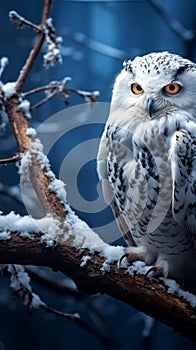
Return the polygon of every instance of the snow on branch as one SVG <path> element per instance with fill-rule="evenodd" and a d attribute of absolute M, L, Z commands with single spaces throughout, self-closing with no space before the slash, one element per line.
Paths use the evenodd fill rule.
<path fill-rule="evenodd" d="M 59 37 L 55 37 L 55 30 L 52 23 L 52 19 L 50 18 L 49 17 L 46 21 L 45 26 L 43 26 L 44 34 L 45 32 L 45 39 L 47 46 L 47 52 L 44 56 L 44 66 L 46 67 L 53 66 L 57 63 L 62 63 L 62 58 L 60 52 L 59 47 L 62 42 L 62 37 L 58 36 Z"/>
<path fill-rule="evenodd" d="M 4 71 L 6 66 L 8 65 L 8 58 L 6 57 L 2 57 L 0 60 L 0 79 Z"/>
<path fill-rule="evenodd" d="M 68 78 L 60 82 L 53 82 L 46 87 L 38 88 L 22 96 L 22 89 L 25 81 L 40 50 L 45 38 L 48 46 L 48 52 L 45 57 L 46 66 L 60 60 L 58 48 L 60 41 L 56 39 L 50 16 L 51 0 L 45 0 L 42 19 L 37 39 L 23 68 L 20 73 L 16 83 L 0 84 L 1 102 L 17 141 L 21 159 L 19 169 L 21 180 L 21 186 L 30 183 L 35 191 L 43 210 L 43 218 L 35 219 L 29 216 L 22 217 L 14 212 L 0 216 L 0 264 L 16 264 L 9 267 L 9 271 L 12 276 L 12 286 L 30 309 L 34 307 L 44 308 L 48 312 L 52 312 L 32 291 L 28 276 L 22 267 L 17 264 L 29 265 L 48 266 L 69 276 L 74 280 L 79 289 L 91 294 L 98 293 L 105 293 L 129 304 L 167 324 L 183 334 L 188 336 L 192 339 L 196 339 L 195 329 L 196 325 L 196 297 L 190 293 L 182 291 L 174 281 L 166 280 L 157 281 L 146 279 L 148 268 L 144 263 L 138 262 L 129 267 L 122 265 L 119 269 L 118 262 L 124 251 L 123 247 L 115 247 L 105 243 L 87 224 L 79 219 L 74 213 L 67 202 L 64 184 L 56 178 L 50 167 L 49 161 L 43 153 L 43 147 L 40 141 L 36 136 L 36 131 L 30 127 L 29 120 L 30 105 L 24 98 L 29 94 L 42 91 L 46 91 L 46 100 L 58 93 L 62 93 L 67 98 L 71 92 L 94 102 L 98 92 L 91 93 L 67 87 Z M 11 16 L 21 24 L 28 24 L 13 11 Z M 78 320 L 77 314 L 65 317 Z M 60 312 L 55 311 L 56 315 L 60 316 Z"/>
<path fill-rule="evenodd" d="M 17 24 L 17 29 L 21 29 L 26 26 L 35 31 L 40 32 L 41 30 L 41 28 L 30 21 L 27 20 L 16 12 L 17 11 L 10 11 L 9 13 L 9 17 L 12 22 Z"/>
<path fill-rule="evenodd" d="M 59 81 L 52 81 L 50 84 L 33 89 L 22 94 L 22 97 L 26 97 L 36 93 L 45 92 L 46 96 L 46 97 L 34 105 L 30 107 L 31 111 L 39 107 L 43 104 L 50 100 L 52 98 L 59 94 L 63 95 L 64 99 L 64 102 L 67 106 L 68 102 L 68 98 L 70 97 L 71 93 L 73 93 L 84 99 L 88 102 L 93 103 L 97 101 L 97 97 L 99 96 L 99 92 L 97 91 L 90 92 L 77 89 L 72 87 L 68 87 L 67 85 L 71 79 L 70 77 L 65 77 L 63 80 Z"/>
<path fill-rule="evenodd" d="M 8 265 L 7 268 L 8 271 L 11 275 L 11 281 L 10 286 L 16 291 L 16 295 L 18 295 L 22 300 L 27 307 L 29 312 L 34 308 L 38 308 L 42 305 L 46 305 L 41 300 L 37 294 L 32 293 L 32 289 L 30 285 L 30 279 L 28 275 L 23 267 L 19 265 Z"/>
<path fill-rule="evenodd" d="M 55 31 L 54 27 L 52 23 L 52 18 L 46 18 L 46 20 L 40 25 L 36 25 L 30 21 L 27 20 L 16 12 L 17 11 L 10 11 L 9 15 L 10 19 L 13 23 L 17 23 L 17 29 L 21 29 L 25 26 L 26 26 L 39 33 L 43 33 L 45 37 L 45 41 L 47 46 L 47 52 L 44 56 L 44 66 L 47 67 L 51 65 L 52 66 L 57 63 L 61 63 L 62 59 L 60 53 L 59 47 L 62 41 L 62 37 L 58 36 L 59 37 L 55 37 Z"/>
<path fill-rule="evenodd" d="M 100 256 L 103 261 L 103 263 L 100 269 L 103 273 L 109 272 L 111 268 L 112 264 L 116 264 L 117 268 L 121 269 L 118 263 L 124 251 L 123 246 L 112 246 L 104 242 L 86 223 L 79 219 L 67 204 L 67 216 L 64 223 L 65 231 L 58 220 L 49 215 L 41 219 L 34 219 L 29 216 L 21 216 L 12 212 L 7 215 L 0 215 L 0 240 L 11 240 L 11 233 L 14 232 L 23 238 L 28 238 L 32 240 L 37 240 L 36 236 L 40 237 L 40 244 L 44 243 L 44 247 L 53 247 L 53 248 L 59 244 L 64 245 L 66 251 L 66 245 L 73 247 L 81 252 L 88 251 L 88 255 L 82 255 L 80 263 L 80 267 L 84 267 L 88 265 L 89 261 L 96 256 Z M 169 294 L 174 294 L 184 299 L 191 307 L 196 308 L 196 296 L 187 291 L 183 291 L 175 281 L 167 278 L 161 278 L 160 281 Z M 145 279 L 150 266 L 146 266 L 144 262 L 138 261 L 127 267 L 126 263 L 121 267 L 126 270 L 126 274 L 132 277 L 136 275 L 145 277 Z M 150 283 L 150 279 L 146 284 Z"/>
<path fill-rule="evenodd" d="M 67 320 L 76 321 L 74 322 L 80 321 L 80 317 L 78 313 L 72 314 L 64 313 L 54 309 L 54 308 L 49 307 L 46 303 L 41 300 L 39 296 L 32 291 L 32 288 L 30 284 L 30 279 L 28 274 L 25 270 L 21 265 L 6 265 L 3 267 L 8 269 L 6 270 L 11 274 L 10 281 L 10 285 L 15 291 L 16 296 L 18 296 L 23 302 L 27 307 L 28 312 L 30 313 L 33 309 L 37 309 L 39 308 L 44 310 L 45 312 L 53 314 L 56 316 L 64 318 Z"/>
<path fill-rule="evenodd" d="M 84 234 L 80 221 L 76 224 L 74 232 L 77 236 L 76 240 L 72 239 L 63 242 L 59 242 L 51 247 L 47 247 L 45 243 L 41 241 L 42 232 L 31 232 L 33 239 L 23 237 L 15 231 L 7 231 L 9 238 L 0 240 L 0 251 L 1 263 L 6 264 L 11 262 L 15 264 L 34 265 L 47 266 L 62 272 L 70 277 L 77 285 L 78 289 L 89 294 L 105 293 L 126 303 L 161 321 L 194 340 L 196 340 L 195 330 L 196 322 L 196 297 L 190 293 L 182 291 L 173 281 L 169 280 L 166 281 L 146 280 L 145 276 L 147 268 L 143 262 L 139 262 L 135 263 L 130 267 L 119 268 L 117 262 L 122 252 L 123 247 L 112 247 L 106 243 L 100 246 L 97 239 L 98 246 L 94 247 L 95 236 L 90 237 L 90 228 L 89 235 Z M 19 225 L 17 221 L 21 219 L 21 226 L 23 219 L 18 217 L 16 220 L 16 226 Z M 83 247 L 91 245 L 91 250 Z M 178 295 L 183 292 L 183 298 Z M 168 288 L 165 284 L 169 284 L 169 293 Z M 7 228 L 11 226 L 9 222 Z M 92 240 L 89 242 L 88 236 Z M 2 227 L 6 227 L 5 223 Z M 69 233 L 73 234 L 73 230 Z"/>
<path fill-rule="evenodd" d="M 39 281 L 52 285 L 53 289 L 60 289 L 63 295 L 68 292 L 70 294 L 75 298 L 81 300 L 82 296 L 75 288 L 74 293 L 71 288 L 64 284 L 60 284 L 60 282 L 53 280 L 44 273 L 44 278 L 43 275 L 43 271 L 41 274 L 31 268 L 25 268 L 20 265 L 15 265 L 3 265 L 2 273 L 6 273 L 6 270 L 10 275 L 10 286 L 15 292 L 15 296 L 19 297 L 27 308 L 28 313 L 31 313 L 35 309 L 41 309 L 45 312 L 64 319 L 70 321 L 77 323 L 80 327 L 87 331 L 96 337 L 104 343 L 108 344 L 110 343 L 116 345 L 116 340 L 107 333 L 109 332 L 104 332 L 103 326 L 105 326 L 104 322 L 100 318 L 100 316 L 93 306 L 89 302 L 87 307 L 90 308 L 90 312 L 92 312 L 92 315 L 96 314 L 95 322 L 96 328 L 94 325 L 90 324 L 83 320 L 77 312 L 73 313 L 68 313 L 57 310 L 52 307 L 48 306 L 37 294 L 33 292 L 30 282 L 29 271 L 31 275 L 38 277 Z M 96 324 L 96 319 L 99 318 L 98 324 Z M 83 294 L 84 304 L 85 302 L 85 297 Z M 101 321 L 101 326 L 99 324 Z"/>

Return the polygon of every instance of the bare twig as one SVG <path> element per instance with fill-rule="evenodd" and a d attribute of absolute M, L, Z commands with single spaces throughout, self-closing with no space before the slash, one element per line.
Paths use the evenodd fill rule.
<path fill-rule="evenodd" d="M 44 5 L 42 19 L 41 23 L 44 24 L 45 24 L 45 23 L 49 17 L 51 5 L 52 0 L 45 0 Z"/>
<path fill-rule="evenodd" d="M 92 326 L 87 323 L 80 318 L 79 315 L 75 314 L 69 314 L 61 312 L 53 308 L 49 307 L 46 305 L 40 305 L 40 309 L 44 310 L 46 312 L 65 319 L 69 321 L 73 321 L 79 325 L 81 327 L 87 331 L 91 334 L 95 336 L 99 339 L 106 344 L 116 345 L 113 339 L 113 338 L 108 335 L 104 334 L 97 329 L 92 327 Z"/>
<path fill-rule="evenodd" d="M 37 108 L 38 108 L 42 105 L 49 101 L 51 99 L 58 94 L 58 91 L 53 91 L 53 92 L 49 94 L 43 99 L 34 105 L 33 106 L 32 105 L 30 109 L 31 111 L 36 109 Z"/>
<path fill-rule="evenodd" d="M 40 305 L 40 309 L 41 309 L 48 313 L 55 315 L 55 316 L 63 318 L 69 321 L 73 321 L 77 322 L 81 325 L 80 319 L 79 315 L 75 314 L 64 313 L 48 306 L 49 305 Z M 90 330 L 91 333 L 91 327 L 88 328 L 88 332 Z M 87 325 L 85 323 L 85 329 Z M 83 321 L 82 324 L 84 325 Z"/>
<path fill-rule="evenodd" d="M 42 46 L 45 36 L 45 34 L 43 30 L 39 32 L 39 35 L 34 47 L 30 53 L 24 66 L 22 69 L 17 81 L 16 86 L 16 92 L 19 93 L 20 93 L 22 88 L 29 73 L 38 54 Z M 49 17 L 49 15 L 51 4 L 51 0 L 45 0 L 44 6 L 42 19 L 41 24 L 40 26 L 43 27 Z"/>
<path fill-rule="evenodd" d="M 27 96 L 41 92 L 47 91 L 47 90 L 51 91 L 54 85 L 54 83 L 51 84 L 51 82 L 49 85 L 45 85 L 45 86 L 38 87 L 29 91 L 23 93 L 22 95 L 23 97 L 27 97 Z M 54 88 L 56 88 L 56 83 L 55 86 Z"/>
<path fill-rule="evenodd" d="M 6 164 L 19 161 L 21 159 L 21 155 L 20 154 L 16 154 L 16 155 L 10 158 L 8 158 L 0 159 L 0 165 L 5 164 Z"/>

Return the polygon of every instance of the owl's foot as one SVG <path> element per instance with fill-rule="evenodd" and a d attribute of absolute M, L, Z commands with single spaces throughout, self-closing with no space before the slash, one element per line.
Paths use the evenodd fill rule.
<path fill-rule="evenodd" d="M 145 280 L 150 274 L 150 276 L 155 278 L 164 277 L 164 272 L 162 267 L 158 266 L 153 266 L 149 268 L 145 275 Z"/>
<path fill-rule="evenodd" d="M 148 264 L 152 261 L 152 260 L 149 255 L 149 253 L 145 247 L 141 246 L 139 247 L 131 247 L 125 248 L 125 254 L 120 258 L 119 262 L 119 266 L 120 266 L 123 259 L 126 258 L 128 264 L 132 264 L 133 262 L 138 261 L 138 260 L 143 261 Z"/>

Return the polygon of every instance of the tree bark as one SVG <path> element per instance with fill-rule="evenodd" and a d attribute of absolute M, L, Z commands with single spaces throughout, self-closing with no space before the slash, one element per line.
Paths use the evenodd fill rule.
<path fill-rule="evenodd" d="M 177 331 L 195 341 L 196 341 L 196 316 L 195 309 L 191 308 L 189 303 L 176 295 L 168 295 L 165 285 L 161 282 L 145 280 L 145 276 L 140 276 L 136 275 L 132 277 L 123 269 L 117 268 L 117 262 L 110 264 L 110 271 L 104 271 L 101 269 L 106 259 L 96 254 L 91 256 L 84 267 L 81 266 L 82 258 L 86 255 L 92 254 L 87 250 L 80 250 L 72 245 L 70 239 L 68 244 L 59 243 L 54 247 L 47 247 L 40 239 L 41 233 L 32 235 L 33 239 L 20 237 L 19 232 L 10 232 L 11 238 L 4 240 L 0 239 L 0 263 L 5 264 L 13 264 L 46 266 L 70 276 L 77 285 L 79 289 L 89 294 L 100 293 L 105 293 L 134 307 L 143 312 L 172 327 Z M 31 181 L 45 213 L 51 215 L 60 222 L 63 233 L 66 235 L 66 231 L 64 223 L 67 217 L 66 206 L 58 199 L 56 194 L 49 187 L 51 180 L 43 166 L 34 152 L 32 146 L 33 142 L 32 138 L 28 136 L 27 131 L 29 127 L 29 123 L 24 113 L 20 108 L 20 101 L 22 88 L 27 78 L 31 68 L 41 48 L 45 35 L 42 29 L 46 22 L 49 16 L 51 1 L 45 0 L 44 4 L 42 20 L 39 26 L 40 30 L 38 37 L 33 49 L 30 53 L 16 83 L 16 94 L 8 99 L 4 101 L 6 112 L 18 144 L 20 153 L 24 154 L 29 151 L 31 158 L 31 164 L 30 169 Z"/>
<path fill-rule="evenodd" d="M 63 244 L 59 244 L 53 248 L 47 248 L 40 240 L 39 235 L 34 235 L 34 240 L 20 237 L 17 232 L 12 232 L 10 240 L 0 241 L 0 262 L 4 264 L 10 263 L 26 265 L 48 266 L 56 271 L 60 271 L 72 278 L 77 285 L 78 289 L 89 294 L 103 293 L 122 301 L 153 317 L 169 326 L 173 327 L 175 331 L 179 332 L 193 340 L 196 341 L 196 314 L 195 309 L 191 307 L 189 303 L 175 295 L 168 294 L 165 286 L 162 282 L 146 280 L 144 276 L 140 276 L 136 275 L 132 277 L 126 273 L 126 270 L 117 268 L 117 263 L 110 264 L 110 271 L 102 271 L 101 269 L 105 260 L 97 254 L 92 256 L 84 267 L 81 266 L 82 258 L 86 255 L 91 255 L 88 250 L 81 251 L 71 246 Z"/>

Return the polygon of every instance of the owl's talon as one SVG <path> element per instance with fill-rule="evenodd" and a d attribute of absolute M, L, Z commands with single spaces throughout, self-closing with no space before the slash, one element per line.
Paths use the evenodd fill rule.
<path fill-rule="evenodd" d="M 145 280 L 146 280 L 151 272 L 156 270 L 156 268 L 157 267 L 153 266 L 149 268 L 145 275 Z"/>
<path fill-rule="evenodd" d="M 162 266 L 153 266 L 149 268 L 145 275 L 145 279 L 147 279 L 150 273 L 153 272 L 152 275 L 152 277 L 156 278 L 163 277 L 164 277 L 165 273 L 164 274 L 164 270 Z"/>
<path fill-rule="evenodd" d="M 129 253 L 124 253 L 126 254 L 123 254 L 119 260 L 118 264 L 119 268 L 121 264 L 123 259 L 128 257 Z"/>

